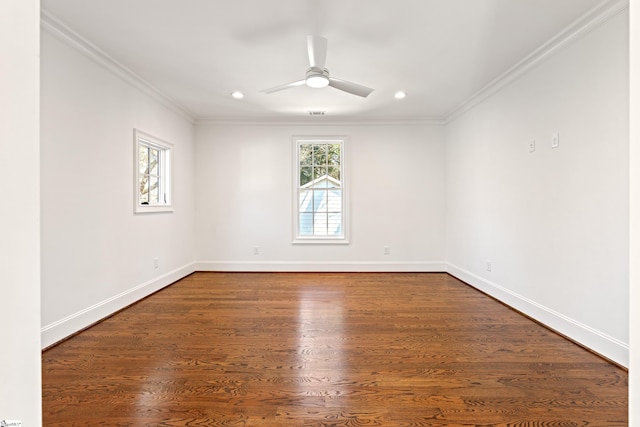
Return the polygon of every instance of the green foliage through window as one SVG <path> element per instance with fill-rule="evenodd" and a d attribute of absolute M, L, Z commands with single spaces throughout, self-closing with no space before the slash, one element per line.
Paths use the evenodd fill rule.
<path fill-rule="evenodd" d="M 328 144 L 309 143 L 311 144 L 300 144 L 299 149 L 299 168 L 300 174 L 299 181 L 301 187 L 326 175 L 338 181 L 341 181 L 341 144 L 327 143 Z"/>

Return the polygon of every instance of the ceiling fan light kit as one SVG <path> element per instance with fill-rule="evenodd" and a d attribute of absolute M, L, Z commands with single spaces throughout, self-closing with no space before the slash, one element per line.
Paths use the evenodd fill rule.
<path fill-rule="evenodd" d="M 307 72 L 305 82 L 308 87 L 315 88 L 324 88 L 330 84 L 329 74 L 327 69 L 322 70 L 311 68 Z"/>
<path fill-rule="evenodd" d="M 310 68 L 308 69 L 304 80 L 289 83 L 264 90 L 265 93 L 272 93 L 298 86 L 305 85 L 312 88 L 323 88 L 327 86 L 355 95 L 362 97 L 366 97 L 374 90 L 365 86 L 358 84 L 330 77 L 329 72 L 325 67 L 326 56 L 327 52 L 327 39 L 320 36 L 307 36 L 307 46 Z"/>

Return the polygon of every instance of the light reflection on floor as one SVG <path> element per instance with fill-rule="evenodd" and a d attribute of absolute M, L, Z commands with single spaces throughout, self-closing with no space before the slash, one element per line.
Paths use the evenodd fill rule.
<path fill-rule="evenodd" d="M 343 298 L 343 292 L 326 290 L 319 288 L 303 289 L 300 294 L 298 324 L 298 357 L 303 368 L 300 374 L 305 380 L 297 382 L 301 392 L 310 395 L 340 396 L 342 391 L 340 384 L 345 381 L 346 369 L 343 341 L 345 337 L 345 332 Z"/>

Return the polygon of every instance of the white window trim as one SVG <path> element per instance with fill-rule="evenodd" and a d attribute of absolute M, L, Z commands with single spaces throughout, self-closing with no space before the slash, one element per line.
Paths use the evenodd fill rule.
<path fill-rule="evenodd" d="M 293 169 L 293 190 L 292 194 L 293 220 L 293 239 L 292 244 L 349 244 L 349 227 L 348 176 L 348 164 L 349 138 L 346 136 L 292 136 Z M 314 143 L 341 142 L 341 178 L 342 200 L 342 226 L 343 234 L 341 237 L 325 236 L 301 236 L 298 229 L 299 225 L 298 215 L 299 211 L 299 201 L 298 197 L 299 181 L 299 147 L 300 143 Z"/>
<path fill-rule="evenodd" d="M 162 140 L 142 131 L 138 129 L 134 129 L 134 172 L 133 176 L 134 186 L 134 213 L 138 214 L 151 213 L 173 212 L 173 207 L 172 203 L 173 197 L 172 191 L 173 191 L 172 173 L 173 163 L 173 144 Z M 162 163 L 161 167 L 164 193 L 169 197 L 167 203 L 152 205 L 144 205 L 140 203 L 139 196 L 139 145 L 140 143 L 157 148 L 162 151 Z"/>

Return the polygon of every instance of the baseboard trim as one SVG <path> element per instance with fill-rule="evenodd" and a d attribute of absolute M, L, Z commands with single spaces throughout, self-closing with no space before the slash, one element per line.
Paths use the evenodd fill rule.
<path fill-rule="evenodd" d="M 41 330 L 42 349 L 47 348 L 67 338 L 108 317 L 128 306 L 197 271 L 254 272 L 446 272 L 573 341 L 625 368 L 629 367 L 629 345 L 514 292 L 452 264 L 443 261 L 431 262 L 251 262 L 226 261 L 199 261 L 183 266 L 151 280 L 45 326 Z"/>
<path fill-rule="evenodd" d="M 629 345 L 621 341 L 538 303 L 452 264 L 447 264 L 446 272 L 475 288 L 551 329 L 582 346 L 625 368 L 629 368 Z"/>
<path fill-rule="evenodd" d="M 284 262 L 270 262 L 218 261 L 200 261 L 195 264 L 196 271 L 217 271 L 240 272 L 442 272 L 446 271 L 446 265 L 445 261 L 429 262 L 365 262 L 361 261 L 329 262 L 290 261 Z"/>
<path fill-rule="evenodd" d="M 190 263 L 149 281 L 136 286 L 121 293 L 45 326 L 41 328 L 41 347 L 45 349 L 71 336 L 108 317 L 128 306 L 195 272 L 195 263 Z"/>

